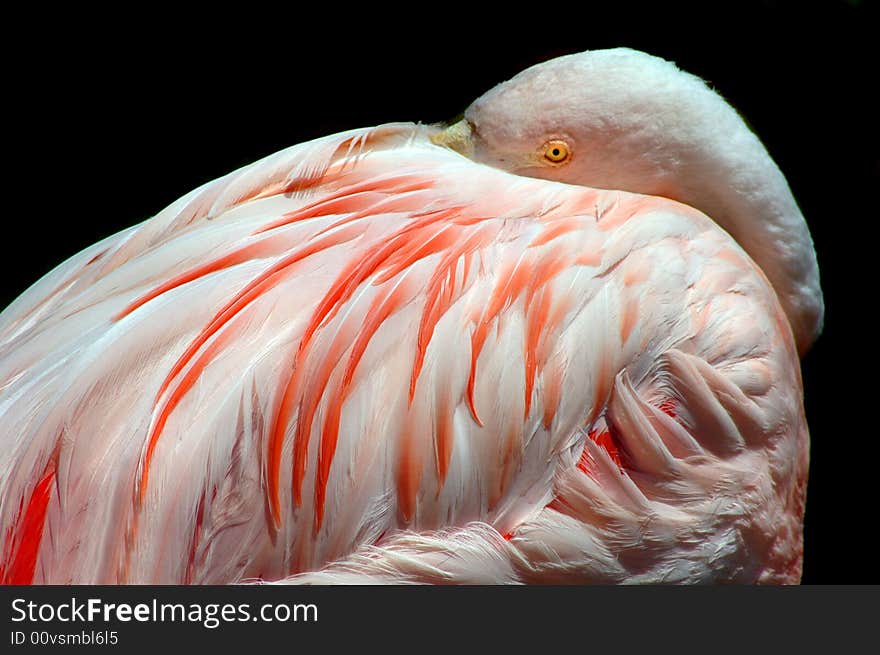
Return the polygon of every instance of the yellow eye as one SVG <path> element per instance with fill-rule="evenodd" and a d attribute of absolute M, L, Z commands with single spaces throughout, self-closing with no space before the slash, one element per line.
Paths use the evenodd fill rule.
<path fill-rule="evenodd" d="M 571 157 L 571 149 L 565 141 L 559 140 L 551 140 L 544 144 L 542 150 L 543 158 L 548 162 L 555 165 L 560 165 L 566 163 Z"/>

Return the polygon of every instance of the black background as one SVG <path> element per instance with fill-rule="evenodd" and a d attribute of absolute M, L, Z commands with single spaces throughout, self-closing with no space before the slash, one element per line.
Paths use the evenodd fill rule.
<path fill-rule="evenodd" d="M 878 19 L 870 3 L 830 1 L 813 3 L 753 2 L 643 5 L 619 1 L 611 11 L 589 3 L 510 5 L 482 14 L 466 4 L 349 10 L 339 5 L 316 16 L 300 7 L 281 12 L 242 4 L 184 20 L 185 13 L 158 15 L 135 5 L 111 12 L 47 14 L 6 24 L 3 98 L 7 147 L 0 275 L 0 307 L 8 303 L 54 265 L 104 236 L 147 218 L 194 187 L 288 145 L 345 129 L 396 121 L 438 122 L 456 115 L 485 90 L 530 65 L 559 54 L 624 45 L 668 58 L 710 82 L 743 113 L 784 171 L 810 225 L 818 253 L 827 313 L 824 335 L 803 362 L 806 404 L 812 437 L 812 463 L 807 508 L 804 583 L 877 583 L 880 575 L 874 562 L 877 503 L 878 432 L 873 387 L 876 363 L 876 229 L 880 166 L 877 154 Z"/>

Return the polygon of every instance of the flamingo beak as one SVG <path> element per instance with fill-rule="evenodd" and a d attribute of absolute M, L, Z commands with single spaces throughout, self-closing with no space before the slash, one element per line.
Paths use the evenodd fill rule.
<path fill-rule="evenodd" d="M 430 140 L 434 143 L 441 146 L 446 147 L 459 153 L 468 158 L 472 158 L 474 154 L 474 145 L 473 132 L 471 126 L 466 120 L 462 119 L 449 127 L 430 136 Z"/>

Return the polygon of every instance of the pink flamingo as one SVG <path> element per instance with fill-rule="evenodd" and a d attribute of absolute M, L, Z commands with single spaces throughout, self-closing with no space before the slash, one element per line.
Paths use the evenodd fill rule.
<path fill-rule="evenodd" d="M 451 128 L 395 124 L 337 134 L 289 148 L 189 193 L 149 220 L 97 243 L 53 270 L 0 315 L 0 578 L 5 583 L 449 582 L 460 583 L 702 582 L 793 583 L 800 580 L 808 440 L 798 360 L 822 330 L 823 304 L 812 240 L 782 173 L 733 109 L 698 79 L 640 51 L 618 49 L 567 56 L 532 67 L 480 97 Z"/>

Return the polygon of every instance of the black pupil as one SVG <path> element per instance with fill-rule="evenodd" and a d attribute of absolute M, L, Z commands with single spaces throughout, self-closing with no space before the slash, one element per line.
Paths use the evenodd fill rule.
<path fill-rule="evenodd" d="M 560 152 L 561 151 L 557 148 L 554 148 L 552 151 L 553 156 L 559 156 Z"/>

